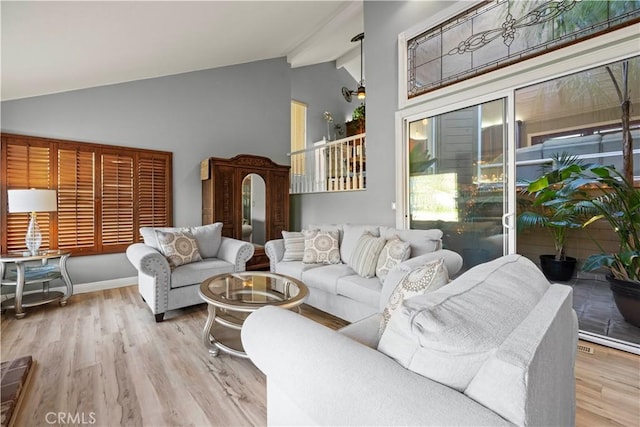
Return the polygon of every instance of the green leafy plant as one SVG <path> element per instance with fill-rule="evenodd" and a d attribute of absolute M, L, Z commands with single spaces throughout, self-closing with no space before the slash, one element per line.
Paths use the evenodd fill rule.
<path fill-rule="evenodd" d="M 518 230 L 540 227 L 548 231 L 553 241 L 555 251 L 554 258 L 559 261 L 566 259 L 564 248 L 566 242 L 568 229 L 581 228 L 580 215 L 581 211 L 576 204 L 572 203 L 577 198 L 584 196 L 584 192 L 578 190 L 574 193 L 562 192 L 562 187 L 556 185 L 538 186 L 536 180 L 521 191 L 519 201 L 522 211 L 519 215 L 517 221 Z M 575 164 L 579 165 L 580 161 L 574 156 L 564 153 L 558 156 L 554 156 L 554 167 L 550 170 L 544 175 L 556 176 L 560 170 Z"/>
<path fill-rule="evenodd" d="M 608 222 L 619 239 L 619 249 L 617 253 L 602 253 L 589 256 L 583 266 L 583 270 L 590 271 L 600 268 L 608 269 L 616 279 L 637 283 L 640 287 L 640 191 L 621 173 L 611 166 L 604 166 L 597 164 L 569 164 L 561 166 L 530 183 L 529 190 L 534 192 L 552 190 L 561 198 L 565 200 L 563 207 L 577 209 L 586 219 L 581 226 L 586 227 L 597 221 L 603 220 Z"/>
<path fill-rule="evenodd" d="M 357 120 L 364 120 L 365 118 L 366 113 L 365 108 L 365 104 L 361 104 L 355 108 L 352 114 L 352 120 L 356 121 Z"/>

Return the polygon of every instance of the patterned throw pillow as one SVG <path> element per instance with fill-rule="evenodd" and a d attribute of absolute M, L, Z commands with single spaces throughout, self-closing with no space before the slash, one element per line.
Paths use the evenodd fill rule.
<path fill-rule="evenodd" d="M 386 239 L 374 236 L 366 231 L 365 233 L 360 236 L 355 247 L 352 252 L 349 262 L 349 266 L 361 277 L 370 278 L 375 276 L 377 261 L 386 243 Z"/>
<path fill-rule="evenodd" d="M 391 295 L 385 309 L 384 309 L 379 331 L 379 337 L 383 333 L 393 313 L 406 299 L 435 290 L 447 284 L 449 279 L 447 270 L 444 264 L 444 259 L 437 259 L 415 268 L 406 274 L 397 286 Z"/>
<path fill-rule="evenodd" d="M 387 241 L 378 258 L 375 273 L 381 282 L 384 282 L 389 271 L 400 263 L 408 259 L 411 252 L 411 246 L 409 242 L 404 242 L 397 235 Z"/>
<path fill-rule="evenodd" d="M 157 239 L 159 244 L 161 253 L 166 257 L 172 269 L 181 265 L 203 260 L 198 250 L 196 241 L 192 234 L 186 231 L 178 232 L 168 232 L 156 230 Z"/>
<path fill-rule="evenodd" d="M 303 258 L 305 247 L 305 238 L 302 232 L 296 232 L 282 231 L 282 237 L 283 235 L 285 249 L 282 261 L 301 261 Z"/>
<path fill-rule="evenodd" d="M 326 264 L 340 264 L 341 262 L 338 243 L 339 235 L 338 231 L 303 230 L 304 240 L 304 253 L 302 262 L 306 264 L 313 264 L 317 263 Z"/>

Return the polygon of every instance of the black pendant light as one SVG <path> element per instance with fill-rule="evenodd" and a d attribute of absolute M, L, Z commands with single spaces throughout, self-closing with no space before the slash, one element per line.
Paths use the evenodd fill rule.
<path fill-rule="evenodd" d="M 366 94 L 364 81 L 362 76 L 363 74 L 363 45 L 364 33 L 360 33 L 352 38 L 350 42 L 360 42 L 360 60 L 361 64 L 360 71 L 360 80 L 357 88 L 354 92 L 346 87 L 342 87 L 342 92 L 343 96 L 347 102 L 351 102 L 353 94 L 360 100 L 364 100 L 366 98 Z"/>

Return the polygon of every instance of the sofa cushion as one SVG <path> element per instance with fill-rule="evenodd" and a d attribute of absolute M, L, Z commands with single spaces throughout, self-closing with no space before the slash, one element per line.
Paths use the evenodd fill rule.
<path fill-rule="evenodd" d="M 169 264 L 172 269 L 181 265 L 203 260 L 202 259 L 196 241 L 192 234 L 186 231 L 180 232 L 169 232 L 156 230 L 156 234 L 161 253 L 166 257 Z"/>
<path fill-rule="evenodd" d="M 302 280 L 302 276 L 305 271 L 316 268 L 325 266 L 322 264 L 305 264 L 301 261 L 289 261 L 285 262 L 280 262 L 276 264 L 276 273 L 287 275 L 297 279 Z"/>
<path fill-rule="evenodd" d="M 316 268 L 304 271 L 302 274 L 301 280 L 310 288 L 314 288 L 333 294 L 337 294 L 337 283 L 339 278 L 356 274 L 347 264 L 334 264 L 332 265 L 324 265 L 320 268 Z"/>
<path fill-rule="evenodd" d="M 360 236 L 356 245 L 351 254 L 348 264 L 359 276 L 366 278 L 371 278 L 375 276 L 378 258 L 386 242 L 385 238 L 376 237 L 368 232 L 366 232 Z"/>
<path fill-rule="evenodd" d="M 296 232 L 282 231 L 282 235 L 284 240 L 284 245 L 285 249 L 282 261 L 286 262 L 289 261 L 302 261 L 304 253 L 305 245 L 305 240 L 304 236 L 302 232 Z"/>
<path fill-rule="evenodd" d="M 336 293 L 375 308 L 378 306 L 380 295 L 380 291 L 382 286 L 376 277 L 366 278 L 356 274 L 340 277 L 337 281 Z"/>
<path fill-rule="evenodd" d="M 383 283 L 387 275 L 390 270 L 402 262 L 409 258 L 411 251 L 411 247 L 409 242 L 404 242 L 397 235 L 387 240 L 379 256 L 377 261 L 375 274 L 379 279 Z"/>
<path fill-rule="evenodd" d="M 393 291 L 382 314 L 379 330 L 380 336 L 384 332 L 391 316 L 402 303 L 409 298 L 424 294 L 438 289 L 448 283 L 449 276 L 443 259 L 437 259 L 415 268 L 407 273 Z"/>
<path fill-rule="evenodd" d="M 337 264 L 341 262 L 338 244 L 338 239 L 339 235 L 337 231 L 321 231 L 316 229 L 314 230 L 302 230 L 305 241 L 305 248 L 302 263 L 313 264 L 317 263 L 326 264 Z"/>
<path fill-rule="evenodd" d="M 435 291 L 406 300 L 393 314 L 381 338 L 378 349 L 396 360 L 404 367 L 462 392 L 467 386 L 487 359 L 532 310 L 549 287 L 549 282 L 533 262 L 519 255 L 507 255 L 490 262 L 474 267 L 447 285 Z"/>
<path fill-rule="evenodd" d="M 368 233 L 376 237 L 380 236 L 379 230 L 379 226 L 345 224 L 343 227 L 343 235 L 340 241 L 340 255 L 343 262 L 346 263 L 350 262 L 352 253 L 358 243 L 359 239 L 364 233 Z"/>
<path fill-rule="evenodd" d="M 196 240 L 200 254 L 204 258 L 216 258 L 222 241 L 222 233 L 223 223 L 219 222 L 215 223 L 199 226 L 190 227 L 189 230 Z"/>
<path fill-rule="evenodd" d="M 410 257 L 414 257 L 438 250 L 442 248 L 441 240 L 443 235 L 442 231 L 438 229 L 420 230 L 416 229 L 406 230 L 402 230 L 384 226 L 380 226 L 380 236 L 389 239 L 397 236 L 404 241 L 409 242 L 411 246 L 411 253 Z"/>
<path fill-rule="evenodd" d="M 171 288 L 177 288 L 201 283 L 208 278 L 219 274 L 230 273 L 234 272 L 234 265 L 228 262 L 214 258 L 212 259 L 205 259 L 201 261 L 180 266 L 174 269 L 171 276 Z"/>

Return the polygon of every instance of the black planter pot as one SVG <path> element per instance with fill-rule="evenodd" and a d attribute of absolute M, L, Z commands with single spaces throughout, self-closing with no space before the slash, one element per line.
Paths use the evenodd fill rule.
<path fill-rule="evenodd" d="M 554 255 L 540 255 L 540 261 L 541 269 L 549 281 L 569 281 L 573 276 L 577 262 L 576 258 L 570 257 L 565 257 L 565 260 L 556 260 Z"/>
<path fill-rule="evenodd" d="M 636 283 L 616 279 L 612 276 L 608 274 L 607 279 L 614 297 L 614 301 L 619 311 L 625 320 L 627 322 L 637 327 L 640 327 L 640 285 Z"/>

